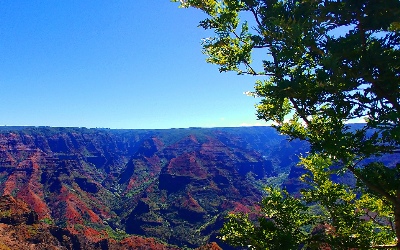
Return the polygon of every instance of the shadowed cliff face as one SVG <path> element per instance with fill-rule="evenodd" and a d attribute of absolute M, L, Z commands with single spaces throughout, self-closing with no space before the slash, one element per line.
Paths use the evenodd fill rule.
<path fill-rule="evenodd" d="M 226 211 L 233 210 L 238 203 L 250 206 L 259 200 L 262 193 L 247 180 L 246 176 L 257 164 L 265 175 L 270 176 L 275 174 L 258 152 L 236 148 L 230 148 L 214 137 L 207 136 L 201 140 L 194 135 L 189 135 L 176 142 L 161 149 L 146 157 L 138 157 L 131 159 L 133 168 L 139 172 L 142 165 L 150 165 L 154 171 L 149 173 L 147 178 L 140 183 L 147 183 L 146 192 L 140 194 L 138 204 L 134 210 L 126 215 L 124 222 L 128 233 L 148 235 L 166 240 L 173 244 L 180 244 L 184 241 L 187 246 L 192 247 L 207 243 L 213 232 L 212 227 L 216 222 L 222 220 Z M 137 177 L 133 172 L 130 182 L 138 183 Z M 241 174 L 239 170 L 247 166 L 249 170 Z"/>
<path fill-rule="evenodd" d="M 92 242 L 99 242 L 106 238 L 120 239 L 123 235 L 120 230 L 124 230 L 128 233 L 158 238 L 166 242 L 180 246 L 196 247 L 205 244 L 215 236 L 227 211 L 234 210 L 246 210 L 260 200 L 262 193 L 256 185 L 267 179 L 277 175 L 281 162 L 285 163 L 286 168 L 290 168 L 292 158 L 277 156 L 286 138 L 276 134 L 272 128 L 177 129 L 173 130 L 104 130 L 77 128 L 22 128 L 18 130 L 8 131 L 0 131 L 0 194 L 14 197 L 22 200 L 35 211 L 38 220 L 49 221 L 75 235 L 82 235 Z"/>

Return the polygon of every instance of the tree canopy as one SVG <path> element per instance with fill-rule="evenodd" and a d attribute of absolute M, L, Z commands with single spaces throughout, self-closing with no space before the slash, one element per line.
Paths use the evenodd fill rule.
<path fill-rule="evenodd" d="M 213 0 L 172 0 L 180 3 L 182 7 L 194 7 L 207 14 L 207 18 L 200 22 L 200 27 L 214 31 L 214 36 L 203 40 L 203 53 L 207 55 L 207 62 L 219 65 L 220 72 L 233 71 L 240 75 L 247 74 L 257 76 L 254 89 L 249 95 L 260 98 L 260 103 L 256 106 L 258 119 L 271 121 L 281 133 L 310 142 L 311 152 L 300 163 L 310 172 L 302 178 L 311 187 L 303 191 L 301 198 L 295 198 L 281 190 L 269 189 L 269 195 L 263 201 L 265 212 L 257 224 L 253 224 L 244 216 L 229 217 L 227 224 L 233 231 L 229 232 L 227 225 L 223 230 L 224 238 L 237 245 L 248 245 L 260 249 L 255 242 L 250 243 L 240 239 L 240 225 L 247 225 L 248 235 L 257 235 L 258 241 L 267 241 L 283 235 L 278 232 L 280 216 L 268 216 L 272 208 L 264 202 L 274 199 L 281 205 L 292 200 L 299 202 L 291 212 L 300 215 L 294 243 L 306 246 L 326 244 L 340 248 L 377 248 L 389 243 L 400 250 L 400 162 L 389 166 L 376 157 L 388 154 L 399 154 L 400 147 L 400 1 L 396 0 Z M 357 178 L 357 186 L 334 183 L 331 179 L 332 175 L 351 172 Z M 350 123 L 362 120 L 362 124 L 353 127 Z M 305 212 L 311 220 L 300 219 Z M 323 233 L 316 233 L 318 227 L 324 227 Z M 267 248 L 274 249 L 275 244 L 270 242 Z"/>

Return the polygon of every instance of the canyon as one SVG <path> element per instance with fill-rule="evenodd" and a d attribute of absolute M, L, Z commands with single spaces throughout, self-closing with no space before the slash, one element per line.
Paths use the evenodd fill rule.
<path fill-rule="evenodd" d="M 70 249 L 129 249 L 129 244 L 136 250 L 141 243 L 144 249 L 166 249 L 208 247 L 218 249 L 217 244 L 224 246 L 217 237 L 227 212 L 254 212 L 263 194 L 263 185 L 284 185 L 296 189 L 294 182 L 287 178 L 292 174 L 296 178 L 298 156 L 310 150 L 306 142 L 298 141 L 289 141 L 270 127 L 210 128 L 197 128 L 154 130 L 128 130 L 38 127 L 1 127 L 0 132 L 0 193 L 6 204 L 17 203 L 27 211 L 32 210 L 34 222 L 14 223 L 0 218 L 4 228 L 34 225 L 49 235 L 43 244 L 54 244 Z"/>

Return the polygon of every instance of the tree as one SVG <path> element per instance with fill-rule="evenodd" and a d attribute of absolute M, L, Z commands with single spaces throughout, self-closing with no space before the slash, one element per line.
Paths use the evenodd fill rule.
<path fill-rule="evenodd" d="M 200 26 L 214 31 L 215 36 L 203 40 L 203 53 L 207 55 L 207 62 L 219 65 L 220 72 L 233 71 L 240 75 L 249 74 L 258 77 L 253 91 L 249 95 L 260 98 L 260 103 L 256 106 L 258 118 L 273 122 L 278 131 L 291 137 L 309 141 L 312 152 L 300 162 L 311 172 L 303 178 L 309 182 L 310 188 L 304 191 L 301 200 L 302 204 L 317 204 L 327 217 L 326 226 L 334 228 L 335 232 L 327 233 L 319 241 L 338 245 L 365 248 L 375 247 L 395 241 L 393 246 L 400 250 L 400 163 L 391 166 L 379 161 L 376 157 L 388 154 L 399 154 L 400 147 L 400 1 L 396 0 L 301 0 L 180 0 L 181 7 L 195 7 L 206 13 L 209 17 L 200 22 Z M 332 182 L 331 175 L 348 171 L 354 175 L 358 183 L 357 190 L 353 191 L 356 187 Z M 371 241 L 351 240 L 363 235 L 351 233 L 358 230 L 377 239 Z M 309 243 L 316 239 L 311 237 L 313 230 L 305 230 L 309 237 L 303 238 Z M 252 61 L 255 53 L 264 57 L 260 62 Z M 348 124 L 364 118 L 365 123 L 355 126 Z M 343 218 L 353 221 L 354 225 L 344 223 Z M 326 174 L 322 183 L 318 178 L 322 173 Z M 285 194 L 281 200 L 293 199 Z M 245 222 L 241 216 L 237 221 Z M 333 197 L 326 201 L 326 195 Z M 340 240 L 332 240 L 338 235 Z M 339 189 L 327 189 L 335 186 Z"/>
<path fill-rule="evenodd" d="M 352 249 L 385 248 L 393 246 L 395 235 L 393 228 L 393 212 L 391 207 L 384 204 L 383 200 L 366 193 L 361 193 L 345 184 L 333 182 L 330 178 L 333 171 L 330 169 L 332 161 L 317 154 L 313 154 L 301 160 L 304 167 L 311 171 L 302 177 L 310 185 L 309 189 L 303 190 L 301 198 L 291 197 L 287 191 L 270 187 L 266 188 L 268 195 L 261 201 L 261 210 L 256 223 L 249 219 L 248 215 L 231 213 L 227 217 L 227 221 L 221 230 L 222 239 L 234 246 L 247 246 L 252 249 L 301 249 L 320 249 L 324 247 L 331 247 L 335 249 Z"/>

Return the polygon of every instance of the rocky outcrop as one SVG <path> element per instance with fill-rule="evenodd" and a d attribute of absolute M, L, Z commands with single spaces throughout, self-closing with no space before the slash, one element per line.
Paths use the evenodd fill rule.
<path fill-rule="evenodd" d="M 49 250 L 47 249 L 74 250 L 102 250 L 106 249 L 113 250 L 140 249 L 153 249 L 168 250 L 179 249 L 176 247 L 171 247 L 150 238 L 144 238 L 136 236 L 126 237 L 125 239 L 118 241 L 107 238 L 96 242 L 93 242 L 80 235 L 73 234 L 68 230 L 41 222 L 37 220 L 37 214 L 29 208 L 27 204 L 21 200 L 12 197 L 7 195 L 0 197 L 0 249 L 9 249 L 13 250 L 22 249 Z"/>
<path fill-rule="evenodd" d="M 0 197 L 0 248 L 3 249 L 99 249 L 83 238 L 74 235 L 67 230 L 54 226 L 39 221 L 36 212 L 32 211 L 26 203 L 20 200 L 7 195 Z"/>
<path fill-rule="evenodd" d="M 26 203 L 21 200 L 17 200 L 10 195 L 5 195 L 0 198 L 0 223 L 11 225 L 20 225 L 22 224 L 31 225 L 38 222 L 38 216 L 35 212 L 30 209 Z"/>

